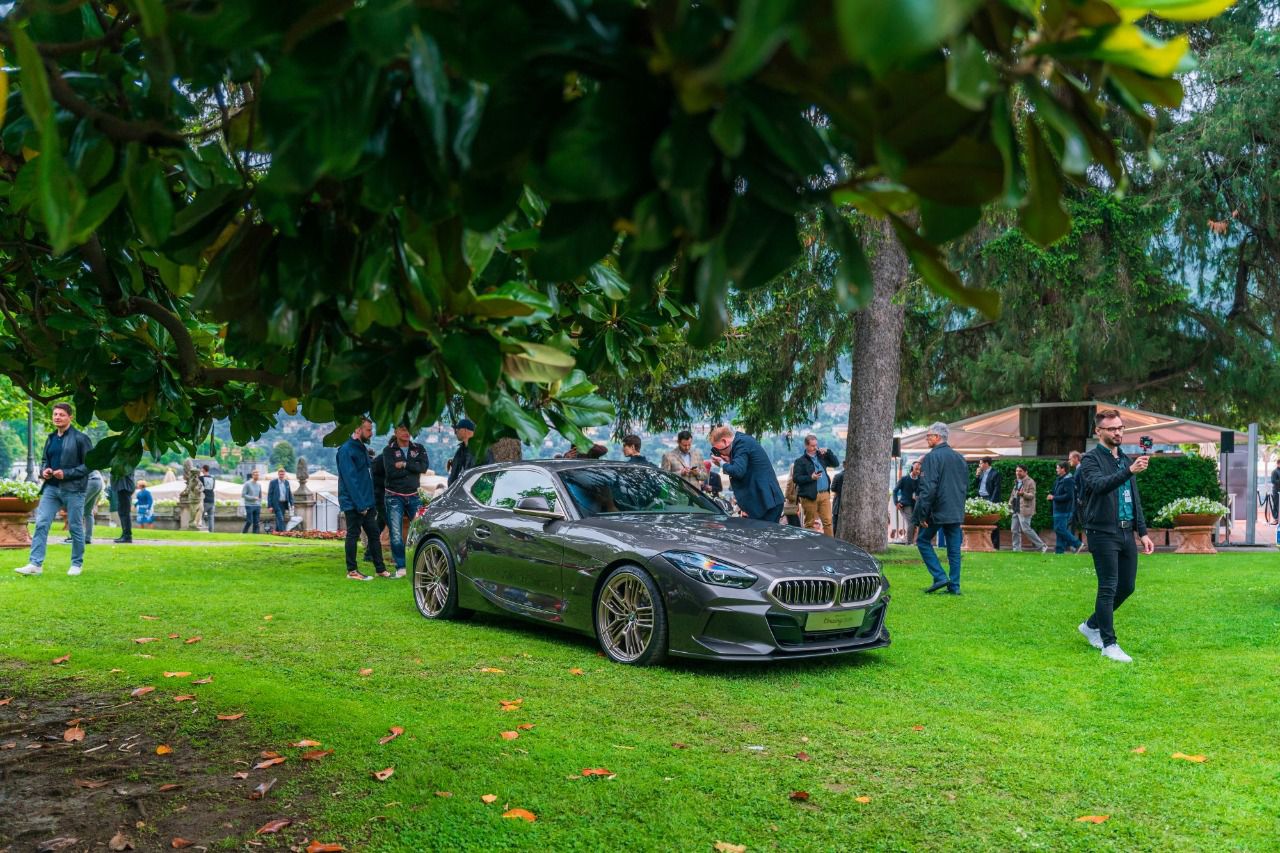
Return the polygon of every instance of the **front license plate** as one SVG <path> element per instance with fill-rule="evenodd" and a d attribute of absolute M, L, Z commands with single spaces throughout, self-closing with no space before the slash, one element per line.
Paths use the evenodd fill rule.
<path fill-rule="evenodd" d="M 851 610 L 808 613 L 804 630 L 809 631 L 848 630 L 861 627 L 865 614 L 865 609 L 855 609 Z"/>

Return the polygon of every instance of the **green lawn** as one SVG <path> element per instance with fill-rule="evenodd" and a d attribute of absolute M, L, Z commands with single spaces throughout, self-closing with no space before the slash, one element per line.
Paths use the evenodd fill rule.
<path fill-rule="evenodd" d="M 892 647 L 866 655 L 795 664 L 735 666 L 680 662 L 647 671 L 608 664 L 586 639 L 495 618 L 432 625 L 416 615 L 406 580 L 352 583 L 343 578 L 340 544 L 310 543 L 301 548 L 93 546 L 81 578 L 65 577 L 68 546 L 54 546 L 41 579 L 0 573 L 2 656 L 32 666 L 0 671 L 9 692 L 95 687 L 119 692 L 154 683 L 153 702 L 190 689 L 199 694 L 199 720 L 238 710 L 265 748 L 309 737 L 337 750 L 308 774 L 322 797 L 309 825 L 313 835 L 365 851 L 457 848 L 709 850 L 716 841 L 787 850 L 907 849 L 1276 850 L 1280 820 L 1280 561 L 1273 552 L 1195 558 L 1164 554 L 1142 560 L 1137 595 L 1119 612 L 1120 643 L 1137 661 L 1130 667 L 1103 661 L 1074 630 L 1091 606 L 1094 582 L 1089 556 L 967 555 L 963 598 L 921 595 L 928 576 L 910 551 L 899 547 L 890 555 Z M 213 684 L 193 689 L 164 670 L 216 675 Z M 536 823 L 500 818 L 505 804 L 536 813 Z M 615 779 L 583 779 L 583 768 L 608 768 Z M 407 734 L 382 747 L 376 742 L 394 724 Z M 499 736 L 520 723 L 536 724 L 511 742 Z M 169 633 L 204 637 L 197 645 L 165 639 Z M 1172 759 L 1175 752 L 1208 756 L 1203 764 Z M 520 712 L 502 712 L 499 701 L 524 699 Z M 384 784 L 369 775 L 390 765 L 396 773 Z M 1101 826 L 1075 821 L 1083 815 L 1110 815 Z M 49 659 L 71 652 L 66 667 L 49 667 Z M 806 805 L 789 801 L 797 789 L 811 793 Z M 163 639 L 139 647 L 131 639 L 144 635 Z"/>

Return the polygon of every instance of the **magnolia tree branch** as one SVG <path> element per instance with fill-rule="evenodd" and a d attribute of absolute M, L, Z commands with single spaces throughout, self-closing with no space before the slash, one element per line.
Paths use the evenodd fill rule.
<path fill-rule="evenodd" d="M 51 93 L 60 105 L 77 116 L 88 119 L 105 135 L 119 142 L 137 142 L 157 147 L 181 147 L 187 144 L 182 134 L 167 129 L 153 122 L 142 123 L 125 120 L 96 108 L 78 95 L 62 75 L 56 63 L 46 60 L 45 64 Z"/>

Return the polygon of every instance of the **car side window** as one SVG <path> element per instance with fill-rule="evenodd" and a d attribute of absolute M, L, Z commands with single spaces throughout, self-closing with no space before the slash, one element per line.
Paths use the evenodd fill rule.
<path fill-rule="evenodd" d="M 495 508 L 511 510 L 515 508 L 520 499 L 527 497 L 543 497 L 551 510 L 555 510 L 559 501 L 559 496 L 549 475 L 543 471 L 526 469 L 511 469 L 484 476 L 496 476 L 496 482 L 492 485 L 490 497 L 482 503 Z M 479 494 L 473 486 L 473 493 L 479 500 Z"/>
<path fill-rule="evenodd" d="M 495 484 L 498 474 L 496 473 L 487 473 L 476 479 L 470 486 L 470 492 L 474 499 L 483 505 L 488 505 L 493 496 Z"/>

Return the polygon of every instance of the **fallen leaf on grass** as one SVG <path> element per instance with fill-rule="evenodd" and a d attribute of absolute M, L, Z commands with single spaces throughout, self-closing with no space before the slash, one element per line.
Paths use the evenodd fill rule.
<path fill-rule="evenodd" d="M 363 677 L 367 677 L 373 673 L 373 668 L 363 668 L 359 670 L 359 675 Z"/>
<path fill-rule="evenodd" d="M 584 671 L 580 668 L 574 668 L 569 669 L 569 674 L 577 676 L 581 676 L 585 675 Z"/>
<path fill-rule="evenodd" d="M 251 800 L 258 800 L 263 799 L 277 781 L 274 777 L 270 781 L 259 784 L 247 797 Z"/>
<path fill-rule="evenodd" d="M 372 774 L 374 778 L 380 781 L 385 781 L 393 775 L 394 771 L 394 767 L 389 767 L 379 771 L 377 771 Z"/>
<path fill-rule="evenodd" d="M 259 762 L 252 767 L 253 770 L 258 770 L 284 763 L 287 759 L 282 756 L 270 758 Z"/>
<path fill-rule="evenodd" d="M 481 800 L 486 804 L 491 804 L 497 801 L 497 796 L 492 794 L 486 794 L 481 796 Z"/>
<path fill-rule="evenodd" d="M 135 849 L 132 841 L 121 832 L 117 832 L 108 842 L 108 846 L 111 851 L 125 851 Z"/>
<path fill-rule="evenodd" d="M 240 780 L 247 779 L 250 774 L 246 771 L 238 771 L 234 773 L 232 778 Z"/>
<path fill-rule="evenodd" d="M 321 742 L 309 739 L 303 739 L 288 745 L 291 747 L 299 748 L 314 747 L 322 746 Z"/>
<path fill-rule="evenodd" d="M 452 792 L 446 791 L 436 791 L 434 793 L 436 797 L 446 798 L 450 798 L 453 796 Z"/>
<path fill-rule="evenodd" d="M 0 699 L 0 706 L 4 706 L 9 705 L 13 697 L 7 697 L 9 698 Z"/>
<path fill-rule="evenodd" d="M 863 795 L 855 798 L 855 801 L 861 803 L 865 804 L 871 802 L 871 798 L 869 796 Z"/>
<path fill-rule="evenodd" d="M 529 723 L 524 723 L 517 725 L 516 729 L 524 731 L 528 731 L 533 729 L 535 724 Z"/>
<path fill-rule="evenodd" d="M 66 729 L 63 734 L 63 741 L 70 743 L 83 741 L 85 737 L 85 733 L 83 729 L 78 726 L 73 726 Z"/>
<path fill-rule="evenodd" d="M 796 759 L 803 762 L 807 762 L 811 760 L 811 757 L 805 752 L 802 751 L 795 754 L 794 757 Z"/>
<path fill-rule="evenodd" d="M 179 789 L 182 785 L 175 783 L 168 783 L 160 786 L 157 790 L 159 792 L 168 792 Z"/>
<path fill-rule="evenodd" d="M 93 790 L 104 787 L 110 783 L 106 781 L 101 781 L 77 779 L 73 781 L 76 787 Z"/>
<path fill-rule="evenodd" d="M 913 731 L 918 731 L 916 732 L 924 731 L 925 729 L 926 728 L 922 725 L 917 725 L 913 726 Z"/>
<path fill-rule="evenodd" d="M 70 660 L 71 656 L 70 652 L 67 654 L 62 656 L 51 660 L 51 665 L 59 665 L 64 664 Z"/>
<path fill-rule="evenodd" d="M 536 815 L 523 808 L 514 808 L 503 813 L 502 818 L 509 818 L 522 819 L 528 822 L 532 822 L 536 821 Z"/>
<path fill-rule="evenodd" d="M 109 673 L 117 673 L 124 672 L 124 670 L 119 668 L 113 668 L 109 670 Z"/>
<path fill-rule="evenodd" d="M 274 618 L 272 614 L 267 614 L 263 616 L 264 621 L 270 621 Z"/>
<path fill-rule="evenodd" d="M 194 694 L 185 694 L 183 695 L 178 695 L 174 697 L 174 702 L 181 702 L 193 700 L 197 698 Z"/>
<path fill-rule="evenodd" d="M 133 639 L 133 642 L 137 644 L 144 644 L 157 641 L 159 640 L 159 638 L 151 637 L 141 637 Z"/>
<path fill-rule="evenodd" d="M 584 777 L 612 777 L 616 775 L 610 770 L 603 768 L 588 768 L 581 771 L 581 775 Z"/>
<path fill-rule="evenodd" d="M 162 674 L 166 678 L 183 677 L 187 677 L 191 675 L 191 672 L 185 672 L 181 671 L 175 672 L 169 672 L 167 671 Z"/>
<path fill-rule="evenodd" d="M 484 667 L 479 670 L 479 672 L 483 673 L 504 674 L 505 671 L 501 669 L 493 667 Z"/>
<path fill-rule="evenodd" d="M 205 685 L 213 682 L 213 676 L 209 676 L 202 679 L 196 680 L 191 683 L 194 685 Z"/>
<path fill-rule="evenodd" d="M 177 633 L 172 633 L 168 635 L 169 640 L 170 639 L 176 639 L 180 638 L 181 635 Z"/>
<path fill-rule="evenodd" d="M 379 745 L 384 745 L 398 737 L 404 733 L 403 727 L 397 726 L 391 726 L 389 729 L 389 734 L 378 740 Z"/>
<path fill-rule="evenodd" d="M 500 710 L 509 712 L 519 710 L 524 700 L 521 698 L 514 700 L 499 700 L 500 704 Z"/>
<path fill-rule="evenodd" d="M 1075 819 L 1076 822 L 1084 822 L 1096 824 L 1101 824 L 1109 819 L 1109 815 L 1085 815 Z"/>
<path fill-rule="evenodd" d="M 198 643 L 202 641 L 202 636 L 194 636 L 189 638 L 184 641 L 184 644 L 193 644 Z"/>
<path fill-rule="evenodd" d="M 328 749 L 326 750 L 313 750 L 303 753 L 298 757 L 302 760 L 307 761 L 318 761 L 333 753 L 334 749 Z"/>
<path fill-rule="evenodd" d="M 260 752 L 260 757 L 264 759 L 269 759 L 276 758 L 280 757 L 280 753 L 270 750 L 264 750 Z"/>
<path fill-rule="evenodd" d="M 155 690 L 154 686 L 143 686 L 134 689 L 131 693 L 131 697 L 137 698 L 145 695 Z"/>
<path fill-rule="evenodd" d="M 746 845 L 741 845 L 720 841 L 716 841 L 714 845 L 714 850 L 718 853 L 746 853 L 747 849 Z"/>
<path fill-rule="evenodd" d="M 167 745 L 162 744 L 157 746 L 155 752 L 158 755 L 165 755 L 170 754 L 173 752 L 172 748 Z"/>
<path fill-rule="evenodd" d="M 501 738 L 505 740 L 513 740 L 518 738 L 519 736 L 518 732 L 514 731 L 504 731 L 500 733 Z"/>
<path fill-rule="evenodd" d="M 1138 746 L 1130 751 L 1137 754 L 1143 754 L 1147 751 L 1145 746 Z"/>
<path fill-rule="evenodd" d="M 240 719 L 244 716 L 244 712 L 240 712 L 233 714 L 220 714 L 216 715 L 217 720 L 222 721 L 234 721 Z"/>
<path fill-rule="evenodd" d="M 1176 752 L 1171 755 L 1172 758 L 1197 763 L 1202 763 L 1207 760 L 1206 756 L 1202 754 L 1190 755 L 1180 752 Z"/>
<path fill-rule="evenodd" d="M 10 741 L 0 744 L 0 750 L 10 750 L 16 748 L 16 741 Z"/>
<path fill-rule="evenodd" d="M 265 824 L 256 831 L 255 835 L 275 834 L 293 823 L 290 819 L 276 819 Z"/>
<path fill-rule="evenodd" d="M 809 800 L 810 796 L 809 792 L 805 791 L 794 791 L 788 796 L 792 801 L 801 802 L 806 802 Z"/>
<path fill-rule="evenodd" d="M 340 853 L 340 851 L 345 851 L 346 848 L 339 844 L 333 843 L 327 843 L 316 841 L 312 841 L 305 849 L 305 853 Z"/>
<path fill-rule="evenodd" d="M 156 621 L 160 618 L 155 616 L 149 615 L 140 615 L 140 619 L 148 621 Z"/>
<path fill-rule="evenodd" d="M 192 846 L 195 842 L 179 837 L 174 837 L 171 841 L 170 846 L 174 849 L 181 849 Z"/>
<path fill-rule="evenodd" d="M 676 749 L 688 749 L 690 745 L 683 743 L 677 742 L 672 743 L 672 747 Z"/>

